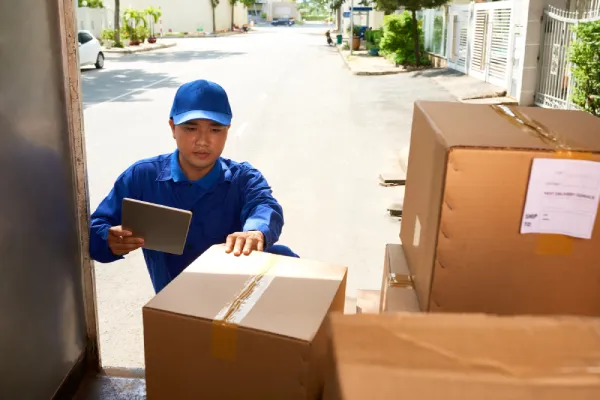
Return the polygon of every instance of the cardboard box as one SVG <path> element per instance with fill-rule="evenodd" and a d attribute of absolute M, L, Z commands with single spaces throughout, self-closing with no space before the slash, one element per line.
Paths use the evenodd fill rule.
<path fill-rule="evenodd" d="M 380 312 L 399 312 L 403 311 L 410 312 L 418 312 L 420 309 L 414 288 L 413 283 L 403 249 L 401 244 L 386 244 L 384 266 L 381 294 L 380 307 Z"/>
<path fill-rule="evenodd" d="M 325 393 L 325 400 L 394 400 L 398 399 L 427 400 L 600 400 L 600 320 L 591 318 L 509 317 L 489 316 L 478 314 L 390 313 L 377 315 L 330 315 L 330 325 L 335 361 Z"/>
<path fill-rule="evenodd" d="M 544 234 L 521 234 L 524 210 L 533 160 L 566 158 L 600 161 L 600 119 L 583 112 L 517 107 L 513 108 L 440 102 L 417 102 L 415 105 L 402 225 L 400 237 L 410 267 L 421 308 L 426 311 L 475 312 L 506 314 L 563 314 L 600 315 L 600 221 L 596 217 L 591 240 Z"/>
<path fill-rule="evenodd" d="M 324 322 L 329 311 L 344 311 L 347 268 L 317 262 L 256 252 L 249 256 L 236 257 L 225 253 L 223 246 L 214 246 L 206 252 L 146 305 L 143 310 L 147 394 L 149 400 L 170 399 L 319 399 L 323 391 L 325 361 L 330 357 Z"/>

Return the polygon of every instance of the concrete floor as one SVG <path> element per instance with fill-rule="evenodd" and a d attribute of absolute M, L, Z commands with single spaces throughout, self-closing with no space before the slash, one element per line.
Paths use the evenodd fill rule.
<path fill-rule="evenodd" d="M 455 100 L 454 96 L 428 77 L 411 74 L 375 77 L 356 77 L 349 73 L 336 50 L 326 46 L 323 27 L 298 27 L 288 28 L 264 28 L 246 35 L 219 38 L 179 39 L 176 47 L 152 53 L 107 57 L 105 70 L 84 70 L 82 83 L 91 203 L 92 211 L 110 189 L 119 174 L 138 159 L 172 151 L 174 146 L 167 123 L 172 100 L 177 87 L 186 81 L 201 78 L 217 81 L 228 90 L 234 113 L 234 121 L 224 156 L 241 161 L 249 161 L 267 177 L 285 211 L 286 225 L 281 240 L 303 257 L 349 266 L 348 295 L 351 303 L 357 289 L 376 289 L 380 287 L 385 243 L 398 242 L 399 222 L 387 215 L 386 208 L 398 195 L 398 189 L 378 186 L 378 174 L 396 167 L 398 153 L 409 141 L 413 104 L 416 99 Z M 143 345 L 141 307 L 154 295 L 140 251 L 119 262 L 96 265 L 101 354 L 105 366 L 133 368 L 143 366 Z"/>

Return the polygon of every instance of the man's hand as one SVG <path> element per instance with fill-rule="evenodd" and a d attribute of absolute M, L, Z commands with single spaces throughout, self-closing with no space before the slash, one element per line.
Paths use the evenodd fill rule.
<path fill-rule="evenodd" d="M 264 236 L 262 232 L 258 231 L 250 231 L 248 232 L 240 232 L 234 233 L 228 236 L 226 242 L 226 253 L 230 253 L 233 252 L 235 256 L 240 256 L 241 254 L 248 255 L 253 251 L 257 251 L 262 252 L 264 249 Z"/>
<path fill-rule="evenodd" d="M 108 244 L 113 254 L 119 256 L 125 255 L 143 246 L 144 240 L 140 238 L 134 237 L 132 236 L 132 232 L 123 230 L 121 226 L 116 226 L 110 228 L 108 232 Z"/>

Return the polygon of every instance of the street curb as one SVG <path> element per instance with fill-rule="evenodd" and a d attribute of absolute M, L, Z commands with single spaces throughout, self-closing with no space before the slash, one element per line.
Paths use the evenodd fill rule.
<path fill-rule="evenodd" d="M 152 51 L 166 48 L 175 47 L 178 43 L 165 43 L 157 46 L 149 47 L 136 48 L 132 49 L 127 48 L 123 49 L 117 49 L 113 48 L 109 49 L 104 49 L 103 51 L 104 53 L 119 54 L 132 54 Z"/>
<path fill-rule="evenodd" d="M 337 47 L 337 51 L 346 66 L 352 75 L 359 76 L 376 76 L 393 75 L 411 72 L 406 70 L 390 71 L 358 71 L 354 70 L 340 48 L 340 46 L 335 46 Z"/>

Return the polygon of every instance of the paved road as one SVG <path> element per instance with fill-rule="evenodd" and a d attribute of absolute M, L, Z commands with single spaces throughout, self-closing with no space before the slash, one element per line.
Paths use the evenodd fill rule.
<path fill-rule="evenodd" d="M 452 96 L 427 78 L 409 76 L 357 77 L 349 74 L 337 52 L 325 46 L 324 27 L 294 27 L 290 28 L 264 28 L 246 35 L 207 39 L 179 39 L 177 47 L 157 52 L 108 58 L 105 70 L 87 70 L 82 73 L 91 204 L 93 210 L 111 187 L 116 177 L 133 162 L 141 158 L 172 151 L 174 146 L 167 123 L 171 102 L 177 86 L 192 79 L 205 78 L 220 82 L 229 92 L 234 112 L 234 121 L 224 156 L 251 162 L 266 175 L 285 211 L 286 223 L 281 242 L 290 246 L 303 257 L 349 265 L 348 296 L 353 297 L 358 288 L 375 289 L 380 286 L 385 243 L 398 241 L 399 222 L 387 216 L 386 208 L 398 195 L 398 188 L 378 187 L 377 175 L 395 166 L 398 151 L 408 143 L 414 99 L 452 100 Z M 103 365 L 125 367 L 143 366 L 143 349 L 141 307 L 153 294 L 142 256 L 140 251 L 115 264 L 96 264 L 96 272 Z"/>

